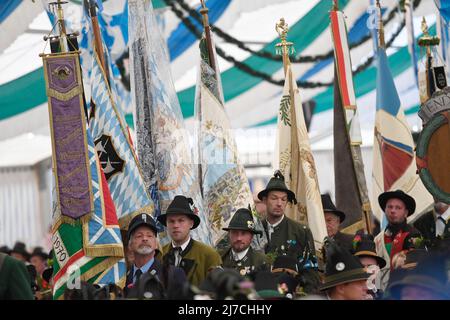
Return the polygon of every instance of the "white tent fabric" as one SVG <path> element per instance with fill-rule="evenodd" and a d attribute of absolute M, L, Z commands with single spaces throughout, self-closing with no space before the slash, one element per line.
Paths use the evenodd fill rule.
<path fill-rule="evenodd" d="M 39 185 L 39 176 L 35 167 L 17 167 L 15 168 L 0 168 L 0 244 L 12 247 L 16 241 L 21 241 L 27 244 L 29 248 L 36 246 L 43 246 L 47 251 L 49 246 L 45 236 L 49 226 L 50 213 L 50 203 L 49 194 L 41 193 Z M 48 201 L 47 211 L 42 210 L 41 205 L 41 201 Z"/>

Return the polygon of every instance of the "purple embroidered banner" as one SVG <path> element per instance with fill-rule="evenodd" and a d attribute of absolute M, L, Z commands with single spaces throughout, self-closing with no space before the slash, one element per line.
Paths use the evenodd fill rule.
<path fill-rule="evenodd" d="M 53 150 L 53 165 L 55 172 L 56 180 L 57 202 L 60 206 L 62 218 L 78 219 L 93 212 L 93 205 L 91 180 L 89 168 L 88 147 L 86 139 L 86 120 L 84 112 L 79 59 L 77 55 L 68 53 L 63 55 L 50 55 L 43 58 L 49 109 L 50 124 Z"/>

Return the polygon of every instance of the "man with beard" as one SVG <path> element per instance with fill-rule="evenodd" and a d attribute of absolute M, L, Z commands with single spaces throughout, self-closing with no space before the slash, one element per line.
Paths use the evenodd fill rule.
<path fill-rule="evenodd" d="M 250 210 L 245 208 L 241 208 L 236 211 L 231 220 L 228 227 L 222 229 L 228 232 L 229 240 L 231 245 L 222 255 L 223 267 L 234 269 L 239 272 L 242 276 L 259 271 L 267 267 L 266 258 L 264 254 L 253 249 L 250 245 L 254 235 L 261 235 L 263 231 L 256 230 L 252 214 Z"/>
<path fill-rule="evenodd" d="M 376 249 L 377 255 L 383 258 L 387 264 L 381 271 L 383 280 L 382 289 L 385 290 L 389 278 L 388 274 L 392 267 L 392 258 L 399 253 L 407 251 L 415 247 L 415 239 L 421 237 L 420 231 L 407 224 L 407 217 L 414 213 L 416 205 L 415 201 L 412 197 L 400 190 L 385 192 L 379 195 L 378 200 L 380 206 L 385 213 L 388 223 L 384 231 L 379 233 L 375 239 Z"/>
<path fill-rule="evenodd" d="M 162 267 L 160 262 L 155 257 L 155 251 L 157 248 L 157 228 L 154 220 L 149 214 L 142 213 L 133 218 L 130 223 L 127 234 L 128 240 L 128 248 L 134 257 L 134 262 L 127 274 L 125 290 L 125 293 L 128 294 L 129 289 L 133 287 L 144 273 L 151 273 L 162 279 Z"/>

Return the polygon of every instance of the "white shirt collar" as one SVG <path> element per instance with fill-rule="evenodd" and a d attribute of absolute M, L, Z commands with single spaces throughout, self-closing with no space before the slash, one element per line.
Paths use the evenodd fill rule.
<path fill-rule="evenodd" d="M 450 216 L 450 207 L 448 208 L 447 209 L 443 214 L 440 215 L 440 218 L 441 217 L 447 222 L 449 220 Z M 436 215 L 436 218 L 439 217 L 439 215 Z"/>
<path fill-rule="evenodd" d="M 242 260 L 245 256 L 247 253 L 249 249 L 249 246 L 246 250 L 236 253 L 238 252 L 235 252 L 232 248 L 232 251 L 233 257 L 237 258 L 238 260 Z"/>
<path fill-rule="evenodd" d="M 189 243 L 191 238 L 189 236 L 186 242 L 185 242 L 180 246 L 183 252 L 185 250 Z M 172 240 L 172 246 L 173 248 L 177 247 Z"/>
<path fill-rule="evenodd" d="M 283 220 L 284 218 L 284 214 L 279 221 L 274 224 L 270 224 L 267 220 L 268 226 L 269 226 L 273 228 L 274 228 L 280 224 Z"/>

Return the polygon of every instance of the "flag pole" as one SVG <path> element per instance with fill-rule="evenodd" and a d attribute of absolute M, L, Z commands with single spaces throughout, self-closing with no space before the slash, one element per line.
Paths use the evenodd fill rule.
<path fill-rule="evenodd" d="M 106 73 L 107 74 L 108 74 L 108 70 L 106 66 L 105 58 L 103 49 L 102 40 L 100 33 L 100 29 L 98 21 L 96 5 L 95 0 L 89 0 L 89 11 L 91 18 L 92 25 L 94 37 L 94 40 L 95 50 L 99 58 L 101 66 Z M 107 81 L 109 80 L 108 78 Z"/>
<path fill-rule="evenodd" d="M 289 29 L 288 24 L 286 23 L 284 18 L 280 18 L 279 22 L 277 23 L 276 24 L 275 29 L 278 34 L 279 34 L 281 41 L 281 42 L 276 44 L 276 53 L 282 55 L 284 71 L 285 76 L 286 76 L 287 68 L 290 63 L 289 55 L 294 52 L 293 43 L 286 40 Z"/>
<path fill-rule="evenodd" d="M 211 38 L 211 28 L 209 24 L 209 20 L 208 15 L 209 10 L 206 6 L 204 0 L 201 0 L 202 9 L 201 7 L 200 12 L 202 14 L 203 18 L 203 23 L 206 40 L 208 49 L 208 58 L 210 67 L 214 70 L 216 70 L 215 62 L 213 52 L 213 48 Z"/>
<path fill-rule="evenodd" d="M 290 65 L 289 55 L 293 52 L 293 43 L 287 41 L 287 35 L 290 28 L 283 17 L 275 24 L 275 30 L 279 35 L 281 42 L 276 44 L 276 53 L 282 55 L 283 65 L 285 77 L 289 84 L 289 93 L 291 105 L 290 111 L 291 127 L 291 161 L 299 155 L 298 148 L 299 143 L 297 133 L 297 119 L 295 107 L 295 103 L 294 90 L 292 86 L 293 79 L 292 70 L 288 73 L 287 70 Z M 291 166 L 290 172 L 284 172 L 290 177 L 289 182 L 289 187 L 293 190 L 297 190 L 299 181 L 298 180 L 299 168 L 295 166 Z M 298 204 L 293 204 L 291 210 L 293 220 L 300 220 L 301 217 L 298 217 Z M 305 214 L 304 219 L 307 219 L 307 214 Z M 307 220 L 302 222 L 307 224 Z"/>
<path fill-rule="evenodd" d="M 432 68 L 433 64 L 433 60 L 431 52 L 433 46 L 437 46 L 440 42 L 440 38 L 436 36 L 432 36 L 430 35 L 425 17 L 423 17 L 421 25 L 421 30 L 422 28 L 423 35 L 418 41 L 418 46 L 426 48 L 426 55 L 427 59 L 426 66 L 426 73 L 427 95 L 429 100 L 435 91 L 435 84 L 433 76 L 433 70 Z"/>
<path fill-rule="evenodd" d="M 365 179 L 361 179 L 361 172 L 364 178 L 364 171 L 362 161 L 362 157 L 360 149 L 361 141 L 352 141 L 350 134 L 347 128 L 345 128 L 345 134 L 347 138 L 349 145 L 349 149 L 351 156 L 351 168 L 353 172 L 356 179 L 356 184 L 362 212 L 362 217 L 365 223 L 366 232 L 369 234 L 372 234 L 372 228 L 371 217 L 372 211 L 371 207 L 370 202 L 367 195 L 367 189 Z M 337 80 L 338 75 L 336 61 L 335 63 L 335 84 L 339 93 L 339 99 L 341 99 L 340 107 L 343 109 L 345 122 L 347 122 L 344 105 L 340 91 L 340 83 L 338 79 Z M 333 0 L 332 12 L 340 11 L 339 10 L 338 0 Z M 380 34 L 383 34 L 382 29 L 380 29 Z M 382 36 L 382 40 L 384 44 L 384 36 Z M 352 77 L 351 73 L 348 77 Z M 377 1 L 378 6 L 380 1 Z M 381 17 L 379 17 L 379 18 L 381 22 Z M 350 229 L 353 226 L 349 226 Z M 382 25 L 379 27 L 382 28 Z"/>

